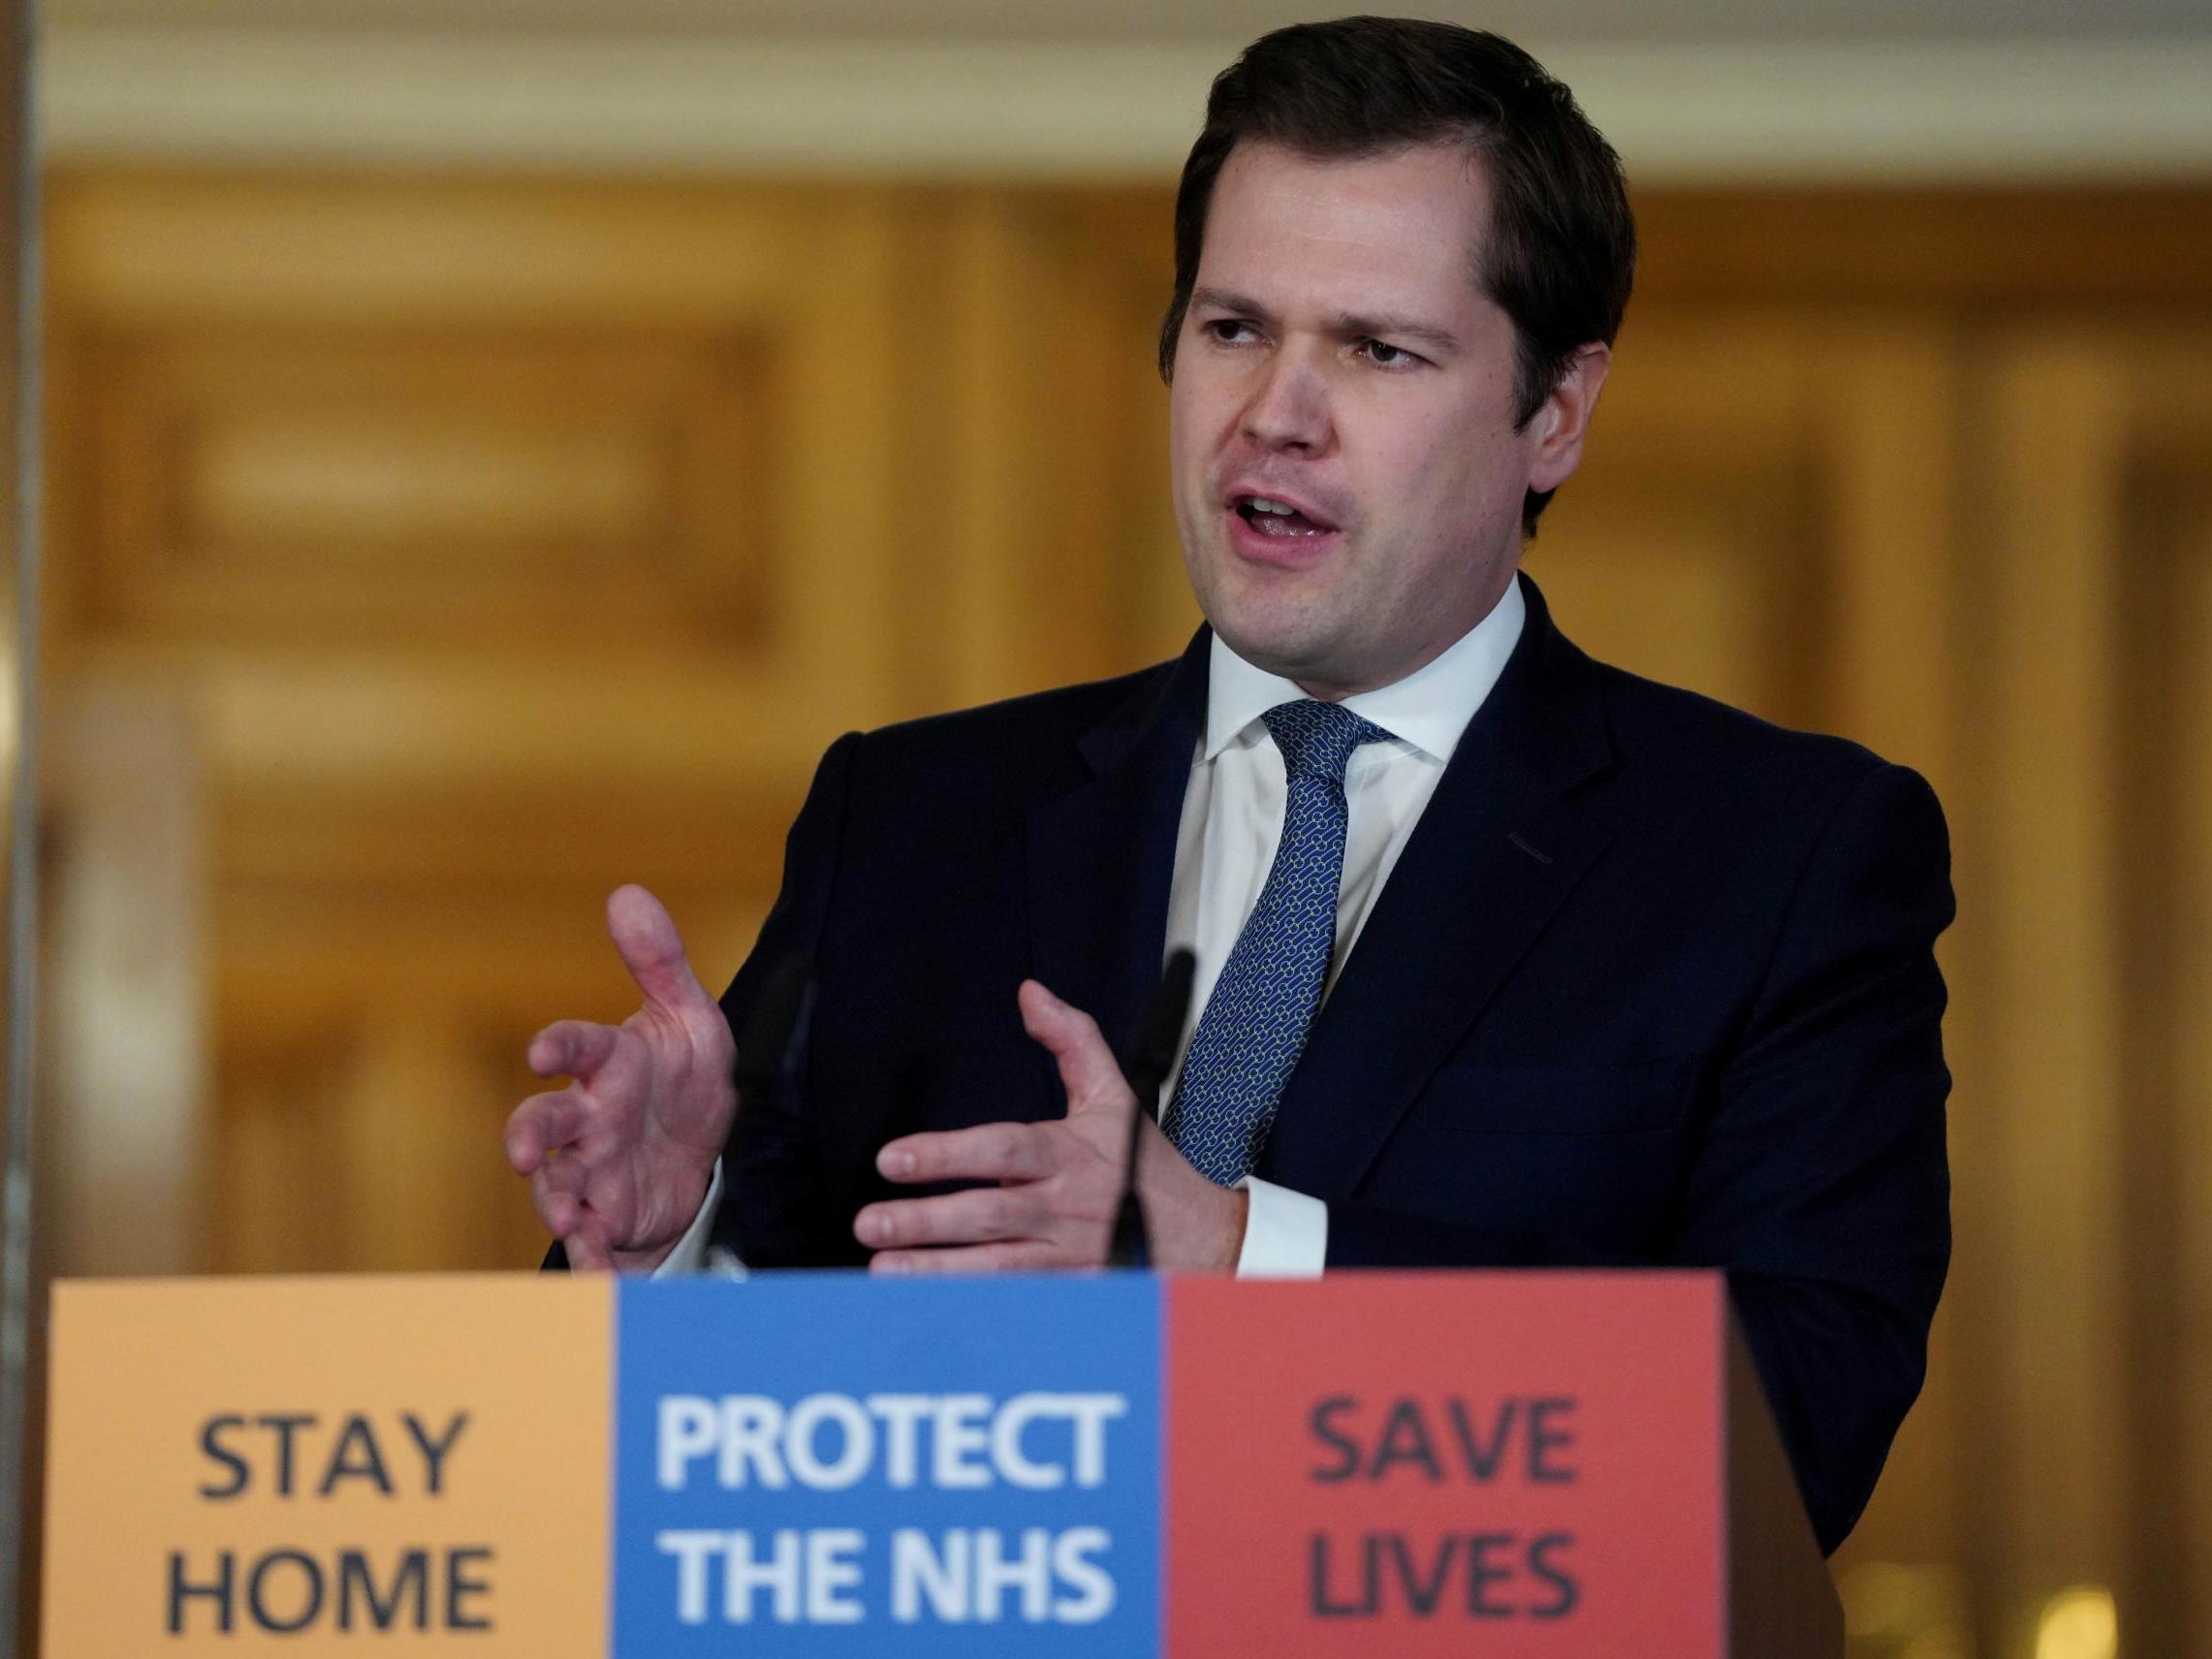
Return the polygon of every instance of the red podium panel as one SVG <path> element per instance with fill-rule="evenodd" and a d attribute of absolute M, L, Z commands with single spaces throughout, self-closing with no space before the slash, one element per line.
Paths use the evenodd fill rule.
<path fill-rule="evenodd" d="M 1310 1283 L 1175 1282 L 1168 1300 L 1167 1650 L 1174 1653 L 1439 1656 L 1476 1651 L 1501 1659 L 1619 1659 L 1619 1655 L 1818 1657 L 1841 1652 L 1841 1616 L 1754 1384 L 1735 1348 L 1722 1279 L 1710 1273 L 1346 1274 Z"/>

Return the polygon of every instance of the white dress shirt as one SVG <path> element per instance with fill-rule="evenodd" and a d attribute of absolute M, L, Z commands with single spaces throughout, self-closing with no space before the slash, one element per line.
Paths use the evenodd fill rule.
<path fill-rule="evenodd" d="M 1192 1010 L 1185 1049 L 1232 947 L 1254 907 L 1272 865 L 1285 814 L 1286 779 L 1282 758 L 1260 717 L 1267 709 L 1307 696 L 1295 684 L 1241 659 L 1217 635 L 1212 638 L 1207 716 L 1185 796 L 1170 894 L 1166 948 L 1189 947 L 1195 958 Z M 1393 736 L 1353 750 L 1346 772 L 1347 827 L 1334 950 L 1323 997 L 1338 976 L 1464 732 L 1497 682 L 1523 629 L 1525 607 L 1517 579 L 1484 619 L 1430 663 L 1395 684 L 1343 699 L 1344 706 Z M 1317 1198 L 1248 1176 L 1248 1217 L 1237 1272 L 1240 1277 L 1300 1277 L 1319 1275 L 1326 1258 L 1327 1206 Z M 655 1275 L 739 1267 L 727 1252 L 706 1244 L 723 1186 L 719 1164 L 699 1215 Z M 1161 1099 L 1170 1099 L 1183 1061 L 1180 1053 Z"/>
<path fill-rule="evenodd" d="M 1245 662 L 1217 634 L 1212 643 L 1207 718 L 1185 799 L 1170 898 L 1166 948 L 1186 947 L 1195 953 L 1192 1033 L 1272 867 L 1285 814 L 1286 777 L 1282 758 L 1260 717 L 1267 709 L 1307 696 L 1294 683 Z M 1392 685 L 1345 698 L 1343 705 L 1392 735 L 1392 741 L 1363 745 L 1350 755 L 1345 778 L 1347 819 L 1335 944 L 1323 997 L 1331 989 L 1464 732 L 1501 674 L 1524 625 L 1525 604 L 1516 580 L 1484 620 L 1423 668 Z M 1318 1276 L 1326 1260 L 1327 1209 L 1317 1198 L 1248 1177 L 1248 1217 L 1237 1272 L 1242 1277 Z"/>

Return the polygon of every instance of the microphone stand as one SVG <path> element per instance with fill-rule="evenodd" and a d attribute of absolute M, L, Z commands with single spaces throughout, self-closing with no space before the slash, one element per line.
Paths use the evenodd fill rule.
<path fill-rule="evenodd" d="M 731 1080 L 742 1109 L 745 1100 L 769 1093 L 781 1075 L 812 987 L 812 963 L 806 955 L 794 953 L 775 962 L 767 973 L 742 1033 L 738 1033 Z"/>
<path fill-rule="evenodd" d="M 1125 1060 L 1122 1072 L 1135 1097 L 1122 1162 L 1122 1193 L 1107 1264 L 1123 1268 L 1150 1262 L 1149 1232 L 1135 1188 L 1136 1163 L 1144 1123 L 1159 1117 L 1159 1093 L 1179 1051 L 1188 1012 L 1194 973 L 1194 956 L 1187 948 L 1170 954 Z"/>

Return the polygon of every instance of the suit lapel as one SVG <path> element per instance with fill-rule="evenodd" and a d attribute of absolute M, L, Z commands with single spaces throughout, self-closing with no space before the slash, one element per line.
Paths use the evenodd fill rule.
<path fill-rule="evenodd" d="M 1257 1174 L 1329 1201 L 1348 1198 L 1423 1085 L 1476 1020 L 1612 836 L 1594 810 L 1567 798 L 1574 786 L 1608 765 L 1613 757 L 1596 666 L 1558 632 L 1534 586 L 1523 579 L 1529 616 L 1508 665 L 1464 735 L 1325 1004 L 1288 1084 Z"/>
<path fill-rule="evenodd" d="M 1029 826 L 1029 894 L 1034 975 L 1059 996 L 1094 1016 L 1115 1053 L 1124 1053 L 1160 970 L 1181 812 L 1204 715 L 1210 632 L 1201 628 L 1181 659 L 1163 669 L 1080 743 L 1091 776 L 1086 783 L 1032 810 Z"/>

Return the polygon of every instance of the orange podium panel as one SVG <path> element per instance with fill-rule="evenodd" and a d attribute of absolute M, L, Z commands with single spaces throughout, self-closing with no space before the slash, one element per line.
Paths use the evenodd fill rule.
<path fill-rule="evenodd" d="M 607 1652 L 610 1283 L 563 1276 L 63 1282 L 54 1292 L 42 1649 L 55 1658 L 401 1652 L 525 1659 L 598 1659 Z"/>

